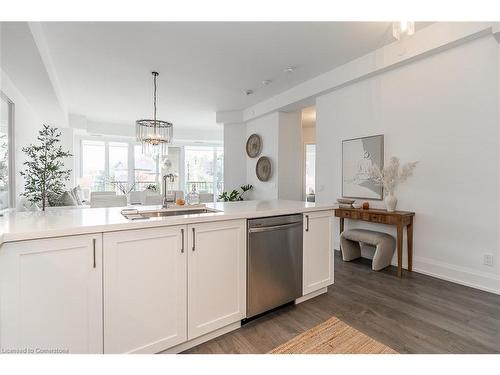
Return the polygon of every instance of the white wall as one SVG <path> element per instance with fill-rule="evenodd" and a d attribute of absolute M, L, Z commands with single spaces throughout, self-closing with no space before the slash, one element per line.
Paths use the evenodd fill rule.
<path fill-rule="evenodd" d="M 14 194 L 18 198 L 20 193 L 24 190 L 24 179 L 19 175 L 19 171 L 24 169 L 23 163 L 26 159 L 24 154 L 21 149 L 34 141 L 40 125 L 40 120 L 27 102 L 23 95 L 16 88 L 4 72 L 1 72 L 1 89 L 4 93 L 14 104 L 14 140 L 15 144 L 13 148 L 15 155 L 15 190 Z"/>
<path fill-rule="evenodd" d="M 272 175 L 270 180 L 265 182 L 259 181 L 256 175 L 255 169 L 258 157 L 254 158 L 246 157 L 246 175 L 247 183 L 253 185 L 253 189 L 248 193 L 248 199 L 257 200 L 269 200 L 278 198 L 278 151 L 279 129 L 279 113 L 276 112 L 251 121 L 246 124 L 246 138 L 255 133 L 261 136 L 263 144 L 261 156 L 267 156 L 271 159 L 272 165 Z M 244 148 L 241 152 L 245 153 Z"/>
<path fill-rule="evenodd" d="M 246 183 L 254 185 L 248 195 L 248 199 L 258 200 L 282 199 L 287 200 L 302 200 L 302 140 L 301 117 L 300 112 L 275 112 L 249 122 L 245 125 L 246 130 L 245 141 L 250 135 L 255 133 L 261 136 L 263 144 L 262 152 L 259 157 L 249 158 L 245 153 L 245 142 L 241 149 L 246 159 Z M 256 175 L 256 164 L 260 156 L 266 156 L 270 158 L 272 163 L 272 175 L 270 180 L 265 182 L 259 181 Z M 234 149 L 232 139 L 225 139 L 225 149 Z M 225 179 L 232 179 L 231 172 L 226 170 Z"/>
<path fill-rule="evenodd" d="M 289 113 L 279 112 L 279 131 L 278 161 L 279 165 L 278 182 L 278 195 L 279 199 L 290 200 L 302 200 L 303 168 L 303 154 L 302 131 L 301 113 L 298 111 Z"/>
<path fill-rule="evenodd" d="M 498 108 L 499 104 L 499 48 L 494 38 L 489 35 L 484 37 L 347 86 L 317 98 L 316 142 L 317 146 L 317 202 L 332 202 L 341 195 L 341 140 L 376 134 L 385 134 L 385 160 L 394 155 L 405 161 L 419 160 L 415 175 L 398 192 L 398 209 L 415 211 L 414 254 L 414 270 L 487 290 L 500 292 L 499 190 L 500 148 Z M 494 254 L 495 267 L 482 265 L 484 252 Z M 338 226 L 335 231 L 335 244 L 338 249 Z M 395 231 L 387 227 L 376 226 L 377 230 Z M 371 204 L 381 206 L 380 201 Z M 347 227 L 357 225 L 350 222 Z"/>
<path fill-rule="evenodd" d="M 246 144 L 246 129 L 245 125 L 240 123 L 241 124 L 224 124 L 224 191 L 232 191 L 247 183 L 246 162 L 245 146 Z"/>
<path fill-rule="evenodd" d="M 44 123 L 44 118 L 34 111 L 23 95 L 4 72 L 1 72 L 2 76 L 0 88 L 14 104 L 14 115 L 15 169 L 16 173 L 15 180 L 15 190 L 16 202 L 20 199 L 19 195 L 24 191 L 24 179 L 20 176 L 19 172 L 25 169 L 23 164 L 26 159 L 25 155 L 22 151 L 23 147 L 35 142 L 39 131 Z M 73 138 L 71 129 L 64 128 L 60 128 L 62 134 L 60 143 L 63 149 L 73 153 Z M 74 163 L 73 158 L 66 161 L 65 166 L 70 169 L 74 170 Z M 72 186 L 74 182 L 73 172 L 67 185 Z"/>

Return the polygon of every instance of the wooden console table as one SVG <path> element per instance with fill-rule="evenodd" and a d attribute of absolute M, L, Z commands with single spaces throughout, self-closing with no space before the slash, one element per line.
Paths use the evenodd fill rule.
<path fill-rule="evenodd" d="M 400 211 L 388 212 L 382 209 L 371 209 L 337 208 L 335 211 L 335 216 L 340 218 L 340 234 L 344 231 L 344 219 L 358 220 L 389 225 L 393 225 L 397 227 L 397 247 L 398 267 L 397 274 L 400 278 L 402 275 L 402 264 L 403 242 L 403 229 L 406 225 L 407 231 L 408 267 L 408 271 L 412 271 L 413 249 L 413 219 L 415 212 Z"/>

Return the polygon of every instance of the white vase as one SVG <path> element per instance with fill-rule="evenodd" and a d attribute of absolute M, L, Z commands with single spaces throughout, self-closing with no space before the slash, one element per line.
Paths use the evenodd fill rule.
<path fill-rule="evenodd" d="M 397 199 L 393 193 L 391 192 L 387 194 L 384 200 L 386 207 L 387 211 L 390 212 L 394 212 L 397 204 Z"/>

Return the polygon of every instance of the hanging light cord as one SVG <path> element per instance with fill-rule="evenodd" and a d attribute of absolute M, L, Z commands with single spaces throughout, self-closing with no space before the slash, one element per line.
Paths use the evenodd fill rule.
<path fill-rule="evenodd" d="M 157 117 L 157 77 L 158 73 L 157 72 L 153 72 L 154 80 L 154 129 L 156 133 Z"/>

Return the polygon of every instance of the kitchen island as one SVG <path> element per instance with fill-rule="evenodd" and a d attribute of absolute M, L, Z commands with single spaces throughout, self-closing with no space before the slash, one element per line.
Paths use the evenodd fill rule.
<path fill-rule="evenodd" d="M 327 286 L 333 283 L 332 217 L 335 206 L 293 201 L 272 201 L 250 201 L 206 204 L 208 212 L 148 218 L 143 220 L 129 220 L 122 215 L 120 208 L 61 209 L 43 212 L 10 213 L 0 219 L 0 347 L 4 350 L 53 350 L 71 353 L 156 353 L 161 351 L 178 352 L 238 328 L 246 317 L 247 219 L 296 214 L 304 216 L 303 241 L 303 292 L 297 303 L 325 292 Z M 141 207 L 141 211 L 159 211 L 160 207 Z"/>

